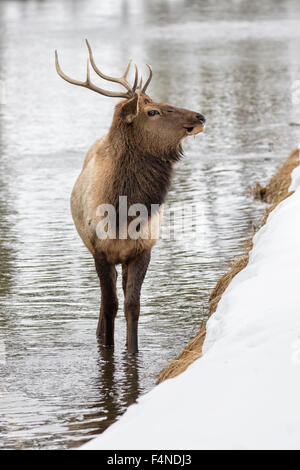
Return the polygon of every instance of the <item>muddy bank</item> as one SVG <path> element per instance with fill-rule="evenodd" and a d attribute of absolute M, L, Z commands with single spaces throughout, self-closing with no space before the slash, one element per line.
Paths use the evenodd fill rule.
<path fill-rule="evenodd" d="M 291 182 L 291 173 L 299 164 L 299 149 L 294 149 L 279 169 L 266 186 L 261 186 L 258 182 L 252 191 L 255 198 L 261 200 L 269 205 L 265 214 L 260 229 L 266 222 L 269 215 L 277 206 L 281 202 L 292 194 L 289 190 Z M 184 371 L 191 364 L 202 355 L 202 348 L 206 334 L 206 325 L 201 327 L 198 333 L 187 345 L 176 358 L 172 360 L 168 366 L 160 374 L 156 383 L 160 383 L 169 378 L 175 377 Z M 209 310 L 208 319 L 216 310 L 219 302 L 223 294 L 235 276 L 243 269 L 247 266 L 249 259 L 249 253 L 253 245 L 252 238 L 247 241 L 247 248 L 245 254 L 241 256 L 233 262 L 231 269 L 223 275 L 217 283 L 210 296 L 209 301 Z"/>

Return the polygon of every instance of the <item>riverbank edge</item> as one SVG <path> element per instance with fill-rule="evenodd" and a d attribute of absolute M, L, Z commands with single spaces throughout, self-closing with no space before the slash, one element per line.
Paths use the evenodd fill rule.
<path fill-rule="evenodd" d="M 275 173 L 266 186 L 261 186 L 258 182 L 252 191 L 254 198 L 259 200 L 268 204 L 268 206 L 259 229 L 266 223 L 269 215 L 282 201 L 291 195 L 295 191 L 289 191 L 292 171 L 300 164 L 299 157 L 299 149 L 294 149 L 287 158 L 276 173 Z M 167 379 L 175 377 L 185 371 L 189 365 L 202 356 L 202 348 L 206 335 L 206 324 L 200 328 L 196 336 L 189 341 L 189 342 L 176 358 L 171 361 L 167 367 L 160 372 L 157 383 L 160 383 Z M 215 311 L 222 296 L 234 277 L 247 266 L 249 259 L 249 254 L 253 246 L 253 240 L 255 234 L 247 241 L 245 253 L 241 256 L 234 260 L 230 270 L 223 275 L 218 281 L 209 298 L 208 320 Z"/>

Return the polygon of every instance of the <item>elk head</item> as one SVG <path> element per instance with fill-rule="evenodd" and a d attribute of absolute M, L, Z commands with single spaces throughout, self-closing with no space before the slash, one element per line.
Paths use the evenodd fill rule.
<path fill-rule="evenodd" d="M 139 83 L 138 70 L 136 64 L 134 82 L 132 87 L 127 80 L 127 76 L 131 65 L 131 59 L 122 77 L 118 78 L 109 76 L 102 73 L 95 63 L 91 47 L 88 41 L 86 40 L 89 53 L 89 58 L 87 62 L 87 73 L 86 80 L 83 82 L 72 79 L 62 72 L 58 60 L 57 50 L 55 52 L 57 73 L 65 80 L 72 84 L 88 88 L 100 94 L 111 97 L 117 97 L 126 99 L 118 103 L 115 108 L 114 118 L 110 130 L 110 134 L 112 135 L 121 133 L 124 140 L 133 143 L 138 144 L 140 148 L 146 149 L 150 152 L 161 152 L 161 146 L 165 149 L 173 149 L 179 147 L 181 143 L 187 136 L 197 134 L 204 130 L 205 118 L 202 114 L 184 109 L 171 106 L 167 104 L 154 102 L 145 92 L 152 78 L 152 68 L 148 63 L 149 76 L 144 86 L 141 79 Z M 117 83 L 123 86 L 126 90 L 125 92 L 116 92 L 105 90 L 91 83 L 89 66 L 90 62 L 96 74 L 105 80 Z"/>

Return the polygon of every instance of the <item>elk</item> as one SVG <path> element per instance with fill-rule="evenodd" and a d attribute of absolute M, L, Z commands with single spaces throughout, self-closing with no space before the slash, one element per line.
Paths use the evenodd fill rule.
<path fill-rule="evenodd" d="M 188 136 L 197 134 L 204 129 L 205 119 L 203 114 L 153 101 L 145 92 L 152 78 L 152 67 L 147 64 L 149 76 L 143 87 L 136 64 L 133 86 L 126 80 L 131 65 L 130 61 L 122 77 L 117 78 L 106 75 L 96 66 L 90 44 L 86 39 L 89 55 L 87 62 L 87 73 L 85 81 L 74 80 L 65 74 L 60 68 L 57 51 L 55 51 L 56 72 L 69 83 L 87 88 L 105 96 L 123 98 L 115 107 L 112 123 L 107 134 L 97 140 L 88 151 L 80 174 L 74 186 L 71 196 L 71 212 L 77 231 L 83 242 L 93 256 L 97 273 L 100 281 L 101 302 L 97 333 L 100 342 L 107 347 L 114 346 L 114 322 L 118 308 L 116 285 L 117 276 L 116 265 L 122 264 L 122 285 L 124 293 L 124 310 L 127 326 L 127 348 L 129 353 L 136 353 L 138 349 L 138 322 L 140 310 L 140 295 L 142 286 L 150 260 L 151 251 L 157 240 L 157 230 L 151 230 L 153 220 L 159 228 L 162 215 L 161 207 L 165 200 L 170 184 L 174 165 L 182 156 L 182 142 Z M 133 219 L 130 215 L 120 220 L 120 196 L 127 197 L 128 207 L 138 204 L 148 209 L 157 208 L 145 217 L 139 228 L 141 234 L 146 227 L 149 237 L 128 237 L 128 226 Z M 99 215 L 99 207 L 110 205 L 115 209 L 117 216 L 117 229 L 115 237 L 98 237 L 97 226 L 107 213 Z M 105 90 L 92 83 L 90 76 L 90 63 L 96 74 L 106 81 L 118 83 L 126 90 L 121 92 Z"/>

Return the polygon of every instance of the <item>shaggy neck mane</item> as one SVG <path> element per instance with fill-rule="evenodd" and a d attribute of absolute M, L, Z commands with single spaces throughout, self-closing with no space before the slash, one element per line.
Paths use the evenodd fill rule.
<path fill-rule="evenodd" d="M 151 204 L 156 204 L 160 205 L 164 203 L 171 181 L 173 166 L 182 156 L 182 148 L 179 144 L 164 149 L 155 145 L 149 145 L 150 140 L 145 134 L 141 135 L 135 135 L 134 129 L 127 125 L 123 131 L 124 124 L 119 123 L 117 130 L 111 129 L 109 136 L 111 145 L 114 150 L 114 168 L 113 177 L 110 183 L 110 189 L 107 194 L 107 202 L 113 205 L 118 211 L 119 200 L 119 196 L 127 196 L 128 208 L 133 204 L 142 204 L 146 206 L 149 216 L 151 212 Z"/>

